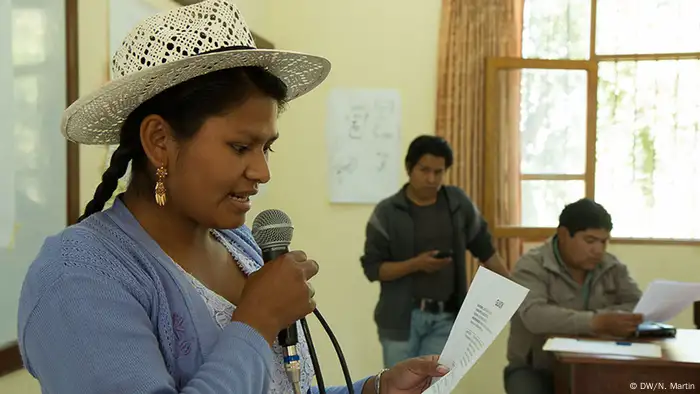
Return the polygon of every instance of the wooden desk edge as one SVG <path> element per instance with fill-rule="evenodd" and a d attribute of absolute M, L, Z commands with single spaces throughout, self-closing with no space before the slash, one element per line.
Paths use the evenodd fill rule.
<path fill-rule="evenodd" d="M 612 355 L 598 355 L 592 356 L 587 354 L 563 352 L 554 352 L 558 362 L 564 364 L 609 364 L 614 365 L 627 364 L 631 364 L 647 366 L 657 366 L 661 367 L 676 366 L 691 368 L 696 368 L 700 369 L 700 363 L 696 362 L 680 361 L 670 360 L 663 358 L 646 358 L 630 356 Z"/>
<path fill-rule="evenodd" d="M 652 366 L 677 366 L 689 368 L 700 368 L 700 355 L 695 356 L 696 352 L 700 353 L 700 330 L 694 329 L 678 329 L 676 337 L 655 339 L 651 338 L 644 338 L 626 339 L 627 342 L 644 343 L 654 343 L 660 345 L 662 349 L 662 358 L 653 358 L 618 355 L 606 355 L 564 352 L 553 352 L 558 362 L 565 364 L 630 364 Z M 691 350 L 694 354 L 689 358 L 684 350 Z M 604 338 L 584 338 L 594 340 L 613 340 Z M 679 345 L 681 341 L 685 346 Z"/>

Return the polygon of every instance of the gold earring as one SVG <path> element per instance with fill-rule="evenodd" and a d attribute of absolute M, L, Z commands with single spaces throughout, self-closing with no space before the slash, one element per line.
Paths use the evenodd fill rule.
<path fill-rule="evenodd" d="M 157 203 L 161 207 L 165 205 L 166 201 L 166 189 L 163 181 L 167 175 L 167 170 L 164 166 L 160 166 L 157 170 L 156 174 L 158 179 L 155 186 L 155 199 Z"/>

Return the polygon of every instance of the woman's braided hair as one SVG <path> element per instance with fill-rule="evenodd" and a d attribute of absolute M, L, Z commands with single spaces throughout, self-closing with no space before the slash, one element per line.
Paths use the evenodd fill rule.
<path fill-rule="evenodd" d="M 145 102 L 130 114 L 122 126 L 120 133 L 120 144 L 112 155 L 109 166 L 104 173 L 91 201 L 86 206 L 85 211 L 79 219 L 80 222 L 93 214 L 101 211 L 117 189 L 119 180 L 124 176 L 130 163 L 132 164 L 132 182 L 139 177 L 146 177 L 153 184 L 153 176 L 149 174 L 147 160 L 140 138 L 141 123 L 146 116 L 153 114 L 161 116 L 171 127 L 178 140 L 185 141 L 193 137 L 208 117 L 220 114 L 242 103 L 256 90 L 276 100 L 281 108 L 285 103 L 287 88 L 283 82 L 273 75 L 259 67 L 238 67 L 209 73 L 187 81 L 166 90 Z"/>

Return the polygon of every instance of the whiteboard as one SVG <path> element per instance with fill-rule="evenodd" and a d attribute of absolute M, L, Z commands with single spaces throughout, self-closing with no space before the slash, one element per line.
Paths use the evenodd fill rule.
<path fill-rule="evenodd" d="M 400 131 L 401 109 L 399 91 L 391 89 L 336 89 L 330 92 L 328 103 L 328 113 L 326 129 L 329 192 L 331 203 L 359 203 L 374 204 L 396 193 L 399 187 L 399 177 L 402 166 L 400 154 Z"/>
<path fill-rule="evenodd" d="M 66 100 L 65 2 L 56 0 L 0 0 L 0 159 L 2 163 L 0 169 L 0 261 L 0 349 L 17 340 L 17 309 L 22 284 L 28 268 L 36 256 L 46 237 L 55 234 L 65 227 L 67 220 L 67 146 L 59 127 Z"/>

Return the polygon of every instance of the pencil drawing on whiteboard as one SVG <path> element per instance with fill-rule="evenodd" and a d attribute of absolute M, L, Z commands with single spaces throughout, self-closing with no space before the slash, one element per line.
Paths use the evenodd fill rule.
<path fill-rule="evenodd" d="M 356 169 L 358 165 L 358 159 L 355 157 L 349 157 L 336 163 L 334 167 L 335 176 L 338 184 L 342 184 L 345 179 L 351 176 Z"/>
<path fill-rule="evenodd" d="M 391 121 L 395 110 L 395 104 L 393 101 L 383 100 L 378 100 L 374 103 L 376 114 L 373 126 L 373 133 L 376 138 L 390 140 L 394 135 L 398 135 L 398 130 L 390 130 L 394 126 Z"/>
<path fill-rule="evenodd" d="M 363 132 L 366 128 L 369 120 L 369 115 L 366 108 L 362 106 L 358 105 L 352 108 L 349 112 L 346 119 L 347 119 L 348 137 L 352 139 L 362 139 Z"/>
<path fill-rule="evenodd" d="M 401 160 L 400 155 L 400 98 L 397 90 L 385 89 L 337 89 L 332 91 L 329 98 L 326 131 L 329 189 L 331 202 L 340 203 L 376 203 L 394 193 L 398 186 Z"/>
<path fill-rule="evenodd" d="M 385 152 L 377 152 L 377 156 L 378 162 L 377 171 L 380 172 L 384 170 L 386 168 L 387 162 L 389 158 L 389 154 Z"/>

